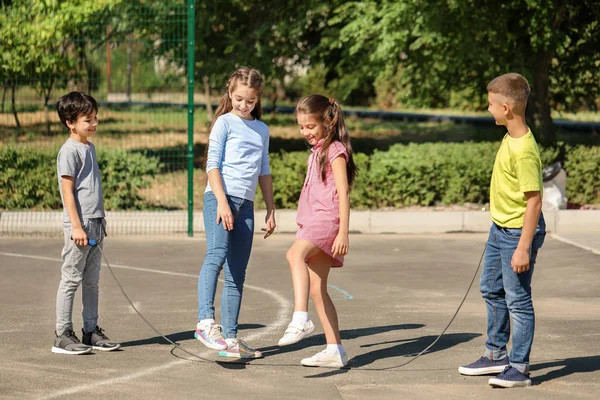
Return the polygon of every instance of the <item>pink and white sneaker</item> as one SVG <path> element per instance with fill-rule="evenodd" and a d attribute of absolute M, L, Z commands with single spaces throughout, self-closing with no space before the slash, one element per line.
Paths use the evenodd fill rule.
<path fill-rule="evenodd" d="M 207 347 L 214 350 L 224 350 L 228 348 L 228 346 L 223 337 L 222 334 L 223 329 L 221 325 L 211 324 L 212 325 L 201 326 L 199 323 L 195 332 L 194 337 L 204 344 Z"/>
<path fill-rule="evenodd" d="M 219 351 L 218 355 L 222 357 L 238 358 L 247 359 L 262 358 L 262 354 L 261 352 L 250 347 L 241 339 L 235 338 L 231 343 L 225 351 Z"/>

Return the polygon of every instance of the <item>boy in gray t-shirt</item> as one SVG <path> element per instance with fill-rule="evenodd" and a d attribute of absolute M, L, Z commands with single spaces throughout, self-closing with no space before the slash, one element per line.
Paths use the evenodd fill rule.
<path fill-rule="evenodd" d="M 58 114 L 62 122 L 69 130 L 70 136 L 60 150 L 57 159 L 58 182 L 64 210 L 63 217 L 65 243 L 62 253 L 63 263 L 61 271 L 62 275 L 58 290 L 56 304 L 56 335 L 51 352 L 63 354 L 86 354 L 93 350 L 108 351 L 119 349 L 120 345 L 110 340 L 97 325 L 98 317 L 98 293 L 102 254 L 99 248 L 103 247 L 103 240 L 106 235 L 101 181 L 94 144 L 87 140 L 96 135 L 98 105 L 92 97 L 79 92 L 72 92 L 60 98 L 56 106 Z M 82 285 L 83 319 L 83 344 L 79 340 L 73 330 L 72 317 L 73 301 L 77 288 Z M 95 240 L 96 246 L 88 246 L 88 239 Z"/>

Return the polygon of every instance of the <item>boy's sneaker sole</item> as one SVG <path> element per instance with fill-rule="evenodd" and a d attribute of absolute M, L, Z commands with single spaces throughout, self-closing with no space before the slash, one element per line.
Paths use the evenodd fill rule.
<path fill-rule="evenodd" d="M 531 386 L 531 381 L 530 379 L 523 381 L 508 381 L 496 378 L 490 378 L 488 382 L 489 385 L 493 387 L 511 388 L 518 387 L 527 387 Z"/>
<path fill-rule="evenodd" d="M 458 368 L 458 372 L 463 375 L 472 376 L 488 375 L 493 374 L 497 374 L 502 373 L 506 366 L 502 365 L 503 366 L 493 366 L 484 368 L 480 368 L 474 369 L 463 367 L 462 366 Z"/>
<path fill-rule="evenodd" d="M 87 349 L 81 350 L 68 350 L 54 346 L 52 348 L 52 352 L 58 354 L 75 355 L 79 355 L 88 354 L 92 352 L 92 348 L 88 347 Z"/>
<path fill-rule="evenodd" d="M 214 350 L 223 350 L 227 349 L 228 346 L 227 345 L 211 344 L 206 341 L 196 332 L 194 333 L 194 337 L 207 347 Z"/>
<path fill-rule="evenodd" d="M 122 345 L 118 344 L 116 346 L 110 347 L 92 346 L 90 347 L 94 350 L 106 352 L 114 351 L 120 349 Z"/>

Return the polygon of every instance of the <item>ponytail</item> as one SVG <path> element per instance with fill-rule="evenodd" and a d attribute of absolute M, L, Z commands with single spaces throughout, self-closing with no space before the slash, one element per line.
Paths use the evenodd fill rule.
<path fill-rule="evenodd" d="M 338 103 L 332 98 L 328 98 L 321 95 L 314 94 L 303 97 L 299 102 L 296 108 L 296 112 L 316 115 L 325 125 L 325 134 L 323 146 L 319 156 L 318 163 L 322 180 L 326 180 L 326 165 L 328 161 L 328 149 L 332 142 L 339 141 L 346 149 L 348 156 L 348 161 L 346 166 L 348 183 L 350 187 L 355 180 L 358 170 L 353 159 L 353 153 L 349 133 L 345 124 L 342 110 Z"/>

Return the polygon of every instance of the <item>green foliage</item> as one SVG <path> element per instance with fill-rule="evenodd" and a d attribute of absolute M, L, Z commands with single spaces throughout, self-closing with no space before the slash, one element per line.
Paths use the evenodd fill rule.
<path fill-rule="evenodd" d="M 567 191 L 566 195 L 569 202 L 580 204 L 596 204 L 600 203 L 600 146 L 589 147 L 585 146 L 575 146 L 567 149 L 565 164 L 565 169 L 568 175 L 567 182 Z"/>
<path fill-rule="evenodd" d="M 410 206 L 431 206 L 437 204 L 463 204 L 467 203 L 484 204 L 489 201 L 489 186 L 498 143 L 466 143 L 453 143 L 395 144 L 387 151 L 377 151 L 370 157 L 362 153 L 354 154 L 355 162 L 359 168 L 359 173 L 350 193 L 352 209 L 400 208 Z M 567 186 L 569 200 L 578 203 L 600 203 L 600 147 L 577 147 L 567 148 L 566 168 L 569 176 Z M 307 152 L 294 152 L 271 156 L 271 161 L 274 183 L 276 208 L 296 208 L 306 172 Z M 559 151 L 554 148 L 543 148 L 540 155 L 544 167 L 556 160 Z M 257 206 L 262 207 L 259 200 L 257 196 Z"/>
<path fill-rule="evenodd" d="M 110 210 L 133 209 L 141 209 L 146 207 L 139 194 L 139 189 L 149 187 L 155 174 L 158 170 L 159 166 L 158 158 L 153 157 L 149 158 L 140 153 L 131 153 L 121 149 L 112 149 L 108 151 L 99 151 L 98 156 L 98 162 L 101 173 L 103 188 L 105 209 Z"/>
<path fill-rule="evenodd" d="M 303 185 L 307 170 L 307 162 L 310 152 L 284 152 L 270 156 L 271 171 L 273 178 L 273 182 L 274 200 L 276 208 L 291 209 L 297 208 L 301 190 Z M 257 198 L 255 204 L 259 207 L 263 207 L 262 196 Z"/>
<path fill-rule="evenodd" d="M 2 173 L 0 177 L 0 209 L 8 209 L 12 210 L 23 209 L 44 210 L 61 208 L 61 200 L 56 169 L 56 152 L 50 152 L 45 149 L 36 149 L 12 146 L 0 148 L 0 169 Z M 98 152 L 98 163 L 100 167 L 104 198 L 104 202 L 106 210 L 137 209 L 146 207 L 139 195 L 139 190 L 150 186 L 151 180 L 159 167 L 158 160 L 154 158 L 148 158 L 138 153 L 131 153 L 121 149 Z"/>
<path fill-rule="evenodd" d="M 61 202 L 56 171 L 56 155 L 45 150 L 20 148 L 12 146 L 0 148 L 0 186 L 0 209 L 31 209 L 35 210 L 50 209 L 57 209 L 61 207 Z"/>
<path fill-rule="evenodd" d="M 600 92 L 596 71 L 600 62 L 600 54 L 596 50 L 600 44 L 600 3 L 590 0 L 573 0 L 558 2 L 549 0 L 505 1 L 499 6 L 497 2 L 487 1 L 406 0 L 401 2 L 394 0 L 341 1 L 329 23 L 323 43 L 317 50 L 335 62 L 328 65 L 334 75 L 354 74 L 358 69 L 364 72 L 363 81 L 375 80 L 375 85 L 382 92 L 376 95 L 384 105 L 397 103 L 420 107 L 443 107 L 472 104 L 476 107 L 484 107 L 483 96 L 488 80 L 500 74 L 512 71 L 521 73 L 528 78 L 533 89 L 530 101 L 531 123 L 539 124 L 543 143 L 553 144 L 554 135 L 550 123 L 550 107 L 576 111 L 585 108 L 597 109 Z"/>

